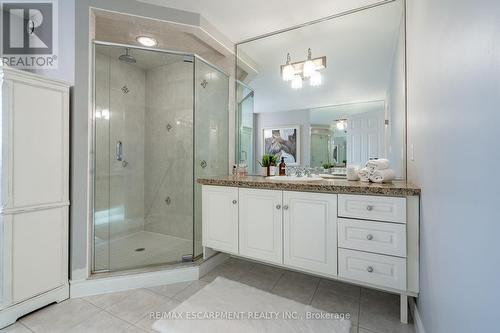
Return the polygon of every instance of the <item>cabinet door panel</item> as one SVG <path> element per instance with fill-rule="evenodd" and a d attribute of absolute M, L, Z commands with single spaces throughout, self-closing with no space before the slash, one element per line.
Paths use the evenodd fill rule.
<path fill-rule="evenodd" d="M 67 253 L 68 249 L 67 238 L 67 207 L 23 213 L 14 215 L 12 219 L 12 294 L 13 304 L 56 288 L 64 284 L 67 279 Z"/>
<path fill-rule="evenodd" d="M 67 200 L 67 125 L 67 97 L 64 92 L 17 81 L 14 85 L 14 93 L 15 109 L 13 113 L 12 135 L 11 140 L 14 148 L 12 154 L 13 180 L 13 207 L 18 207 L 56 203 Z"/>
<path fill-rule="evenodd" d="M 283 196 L 284 210 L 284 264 L 293 267 L 326 274 L 333 275 L 337 275 L 337 244 L 336 215 L 337 195 L 331 194 L 306 193 L 298 192 L 284 192 Z"/>
<path fill-rule="evenodd" d="M 239 189 L 239 196 L 240 203 L 239 208 L 239 251 L 241 255 L 247 256 L 269 262 L 282 264 L 282 191 L 246 189 Z"/>
<path fill-rule="evenodd" d="M 238 188 L 215 186 L 203 186 L 202 191 L 203 241 L 203 245 L 221 251 L 233 253 L 238 253 Z"/>

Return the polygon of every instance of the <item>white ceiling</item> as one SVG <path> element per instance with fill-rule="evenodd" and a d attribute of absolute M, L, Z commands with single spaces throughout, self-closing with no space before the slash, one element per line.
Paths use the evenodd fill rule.
<path fill-rule="evenodd" d="M 291 0 L 284 1 L 262 0 L 243 1 L 226 0 L 138 0 L 138 1 L 187 11 L 199 13 L 221 32 L 234 42 L 238 42 L 250 38 L 310 21 L 374 3 L 381 2 L 381 0 Z"/>
<path fill-rule="evenodd" d="M 395 48 L 398 40 L 403 9 L 400 1 L 398 1 L 306 27 L 239 45 L 237 54 L 250 58 L 252 63 L 256 65 L 258 74 L 252 76 L 244 82 L 255 90 L 255 113 L 306 109 L 366 101 L 385 100 L 394 59 Z M 307 80 L 301 90 L 292 90 L 289 82 L 282 81 L 280 74 L 280 65 L 285 62 L 287 52 L 291 53 L 292 61 L 306 60 L 308 47 L 312 49 L 313 57 L 327 56 L 327 68 L 321 71 L 324 83 L 318 87 L 310 87 Z M 403 61 L 397 71 L 403 71 Z"/>

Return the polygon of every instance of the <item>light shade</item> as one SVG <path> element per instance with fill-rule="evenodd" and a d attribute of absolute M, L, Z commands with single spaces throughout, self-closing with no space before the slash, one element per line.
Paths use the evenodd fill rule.
<path fill-rule="evenodd" d="M 346 120 L 342 119 L 338 120 L 336 120 L 336 128 L 341 131 L 345 130 L 346 128 Z"/>
<path fill-rule="evenodd" d="M 136 41 L 140 43 L 142 45 L 148 47 L 153 47 L 158 45 L 158 44 L 157 40 L 151 37 L 147 36 L 138 36 L 136 39 Z"/>
<path fill-rule="evenodd" d="M 316 70 L 316 66 L 312 60 L 308 60 L 304 63 L 303 68 L 303 76 L 307 78 L 312 76 Z"/>
<path fill-rule="evenodd" d="M 310 78 L 310 86 L 318 86 L 322 84 L 322 77 L 320 72 L 316 71 L 314 71 Z"/>
<path fill-rule="evenodd" d="M 303 88 L 302 87 L 302 77 L 299 75 L 295 75 L 291 83 L 291 85 L 292 89 L 296 89 L 295 90 Z"/>
<path fill-rule="evenodd" d="M 282 72 L 282 77 L 284 81 L 290 81 L 294 78 L 295 74 L 295 70 L 293 66 L 294 65 L 288 64 L 284 66 Z"/>

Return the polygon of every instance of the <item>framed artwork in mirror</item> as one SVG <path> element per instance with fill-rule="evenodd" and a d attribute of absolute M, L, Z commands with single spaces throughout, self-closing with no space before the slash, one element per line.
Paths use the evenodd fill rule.
<path fill-rule="evenodd" d="M 263 129 L 263 141 L 264 145 L 263 150 L 264 154 L 269 154 L 277 157 L 277 161 L 281 161 L 282 156 L 287 165 L 300 165 L 300 125 L 295 125 L 293 126 L 266 128 Z"/>

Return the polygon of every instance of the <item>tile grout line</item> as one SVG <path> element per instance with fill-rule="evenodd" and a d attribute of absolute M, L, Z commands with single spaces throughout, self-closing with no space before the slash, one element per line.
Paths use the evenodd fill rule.
<path fill-rule="evenodd" d="M 26 325 L 19 321 L 17 321 L 13 324 L 18 323 L 22 326 L 24 327 L 29 331 L 35 333 L 35 331 Z"/>
<path fill-rule="evenodd" d="M 312 305 L 312 303 L 314 299 L 316 296 L 317 292 L 319 288 L 320 283 L 322 279 L 323 278 L 319 278 L 317 283 L 316 286 L 315 290 L 308 304 L 308 305 Z"/>
<path fill-rule="evenodd" d="M 270 290 L 271 293 L 282 279 L 283 277 L 286 273 L 286 271 L 283 271 L 279 278 L 277 280 L 273 285 L 271 289 Z"/>

